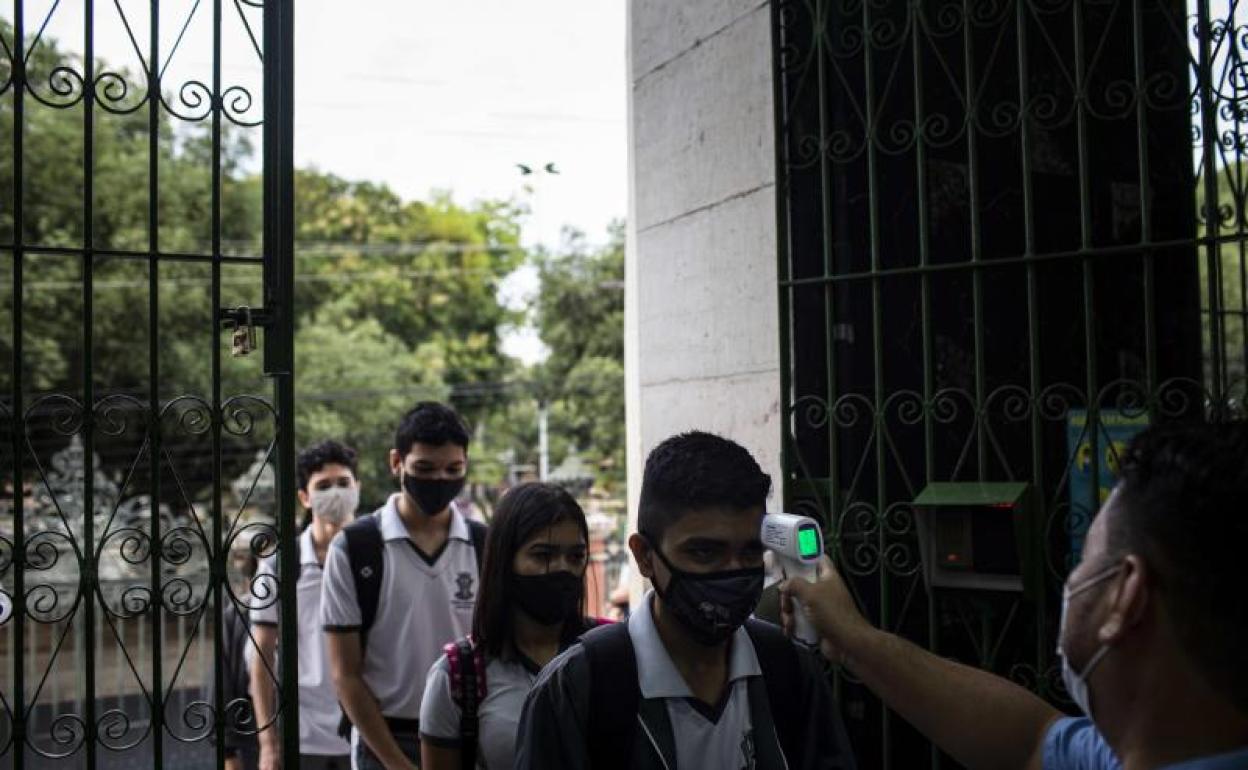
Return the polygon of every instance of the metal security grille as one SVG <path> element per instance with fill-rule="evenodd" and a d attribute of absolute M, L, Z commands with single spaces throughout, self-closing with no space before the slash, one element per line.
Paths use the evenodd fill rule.
<path fill-rule="evenodd" d="M 226 698 L 232 656 L 223 630 L 232 616 L 294 594 L 295 577 L 292 347 L 293 207 L 291 3 L 286 0 L 14 1 L 0 17 L 0 410 L 0 768 L 221 767 L 227 730 L 254 736 L 260 727 L 243 698 Z M 297 665 L 293 600 L 282 602 L 281 664 L 267 672 L 279 686 L 280 726 L 288 767 L 298 764 Z M 278 553 L 280 580 L 256 583 L 241 564 Z M 255 354 L 232 358 L 231 342 L 256 349 Z"/>
<path fill-rule="evenodd" d="M 923 0 L 778 0 L 773 4 L 786 480 L 790 505 L 823 520 L 832 552 L 872 620 L 927 647 L 998 672 L 1066 705 L 1054 652 L 1060 586 L 1078 554 L 1086 527 L 1112 483 L 1119 450 L 1146 424 L 1162 420 L 1243 416 L 1248 343 L 1244 153 L 1248 152 L 1248 10 L 1237 3 L 1164 0 Z M 1041 508 L 1022 538 L 1035 544 L 1042 586 L 1036 592 L 925 590 L 914 500 L 930 481 L 1029 482 Z M 939 766 L 943 757 L 855 681 L 836 680 L 863 767 Z"/>

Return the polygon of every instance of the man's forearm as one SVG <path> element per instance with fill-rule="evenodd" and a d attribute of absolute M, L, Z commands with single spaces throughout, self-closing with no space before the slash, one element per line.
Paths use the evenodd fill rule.
<path fill-rule="evenodd" d="M 279 743 L 277 727 L 274 720 L 275 708 L 275 686 L 272 677 L 275 644 L 268 645 L 263 635 L 258 632 L 257 639 L 259 650 L 259 659 L 252 665 L 250 675 L 250 691 L 261 745 L 275 750 Z"/>
<path fill-rule="evenodd" d="M 364 742 L 376 757 L 389 769 L 414 767 L 414 763 L 406 758 L 393 736 L 373 695 L 359 676 L 345 676 L 336 683 L 339 696 L 343 707 Z"/>
<path fill-rule="evenodd" d="M 1039 767 L 1040 750 L 1046 730 L 1060 713 L 1024 688 L 995 675 L 935 655 L 892 634 L 870 628 L 844 647 L 844 664 L 885 703 L 956 760 L 971 769 Z"/>

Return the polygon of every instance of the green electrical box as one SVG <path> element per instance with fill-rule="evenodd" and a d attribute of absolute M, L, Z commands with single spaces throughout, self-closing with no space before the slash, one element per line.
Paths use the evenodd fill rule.
<path fill-rule="evenodd" d="M 914 503 L 925 582 L 928 588 L 1032 593 L 1038 588 L 1039 564 L 1036 556 L 1038 539 L 1033 511 L 1031 485 L 1020 482 L 932 482 L 915 498 Z"/>

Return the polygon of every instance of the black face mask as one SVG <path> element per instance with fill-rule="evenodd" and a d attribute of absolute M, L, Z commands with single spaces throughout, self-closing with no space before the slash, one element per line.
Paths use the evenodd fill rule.
<path fill-rule="evenodd" d="M 509 590 L 511 597 L 524 612 L 540 624 L 548 626 L 560 623 L 574 615 L 579 607 L 583 596 L 584 578 L 567 571 L 559 571 L 535 575 L 512 575 L 509 580 Z"/>
<path fill-rule="evenodd" d="M 445 510 L 458 495 L 465 485 L 465 478 L 451 479 L 423 479 L 408 474 L 404 471 L 402 481 L 403 489 L 416 503 L 421 512 L 430 516 L 438 514 Z"/>
<path fill-rule="evenodd" d="M 708 646 L 714 646 L 724 642 L 741 627 L 758 605 L 763 591 L 764 571 L 763 566 L 709 573 L 696 573 L 678 569 L 665 557 L 651 539 L 647 538 L 653 551 L 668 569 L 671 577 L 666 588 L 655 587 L 665 606 L 670 609 L 695 641 Z"/>

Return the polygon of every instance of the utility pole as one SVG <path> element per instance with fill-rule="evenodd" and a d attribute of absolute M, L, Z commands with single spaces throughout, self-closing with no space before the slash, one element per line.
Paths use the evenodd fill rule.
<path fill-rule="evenodd" d="M 549 470 L 549 444 L 548 425 L 549 409 L 546 400 L 541 400 L 538 406 L 539 452 L 539 480 L 544 481 L 548 478 Z"/>

